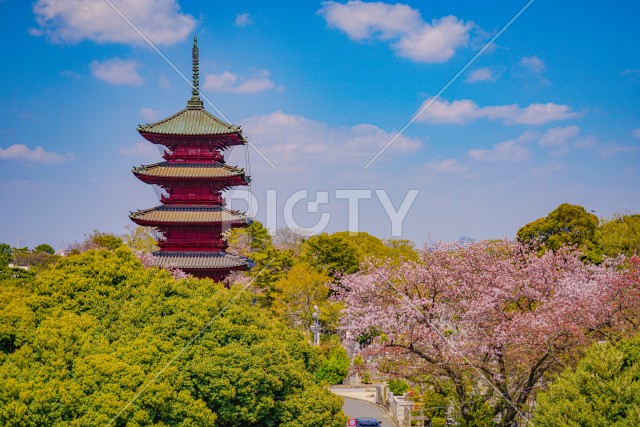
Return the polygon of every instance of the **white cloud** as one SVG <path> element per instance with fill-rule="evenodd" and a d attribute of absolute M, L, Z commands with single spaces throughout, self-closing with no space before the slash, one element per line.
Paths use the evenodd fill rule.
<path fill-rule="evenodd" d="M 308 119 L 302 116 L 290 115 L 281 111 L 277 111 L 266 115 L 250 117 L 242 122 L 245 135 L 277 165 L 279 170 L 282 165 L 305 165 L 316 164 L 319 158 L 335 161 L 354 161 L 361 163 L 363 159 L 368 159 L 396 135 L 392 132 L 387 132 L 372 124 L 360 124 L 350 127 L 330 128 L 324 123 Z M 414 152 L 420 148 L 421 144 L 420 140 L 400 135 L 396 140 L 388 152 Z"/>
<path fill-rule="evenodd" d="M 593 135 L 584 135 L 586 136 L 581 136 L 577 138 L 573 141 L 573 145 L 577 148 L 585 149 L 594 147 L 594 146 L 598 144 L 599 141 L 597 137 Z"/>
<path fill-rule="evenodd" d="M 127 147 L 123 146 L 119 147 L 118 153 L 122 155 L 129 156 L 138 157 L 153 158 L 157 158 L 159 152 L 157 147 L 153 144 L 145 141 L 146 142 L 139 142 L 132 146 Z"/>
<path fill-rule="evenodd" d="M 220 74 L 212 74 L 206 75 L 205 80 L 203 85 L 203 89 L 215 92 L 232 93 L 242 94 L 255 93 L 271 90 L 276 88 L 276 84 L 270 79 L 268 70 L 261 70 L 254 76 L 243 78 L 233 73 L 226 71 Z"/>
<path fill-rule="evenodd" d="M 632 134 L 635 138 L 639 138 L 640 140 L 640 128 L 635 128 L 637 129 L 633 129 Z"/>
<path fill-rule="evenodd" d="M 439 173 L 457 174 L 467 172 L 467 167 L 463 165 L 456 159 L 447 158 L 440 161 L 434 161 L 427 164 L 425 166 L 428 171 Z"/>
<path fill-rule="evenodd" d="M 525 160 L 529 158 L 531 154 L 530 150 L 524 146 L 524 143 L 529 142 L 534 138 L 534 134 L 531 132 L 525 132 L 515 139 L 504 141 L 494 145 L 492 149 L 472 149 L 468 151 L 468 155 L 477 161 L 490 162 L 517 162 Z"/>
<path fill-rule="evenodd" d="M 470 72 L 464 82 L 472 83 L 486 81 L 495 82 L 500 76 L 502 74 L 488 67 L 483 67 L 474 70 Z"/>
<path fill-rule="evenodd" d="M 576 141 L 580 133 L 580 127 L 573 125 L 575 126 L 557 127 L 549 129 L 543 133 L 538 141 L 539 146 L 552 147 L 552 155 L 561 155 L 567 152 L 571 144 Z"/>
<path fill-rule="evenodd" d="M 139 75 L 137 70 L 140 66 L 139 62 L 132 60 L 123 60 L 118 58 L 114 58 L 100 62 L 96 60 L 91 62 L 90 67 L 93 76 L 98 79 L 114 85 L 138 85 L 143 83 L 143 78 Z"/>
<path fill-rule="evenodd" d="M 160 117 L 160 113 L 156 110 L 149 108 L 143 107 L 139 112 L 140 116 L 149 123 L 157 121 Z"/>
<path fill-rule="evenodd" d="M 350 1 L 345 4 L 329 1 L 323 3 L 322 7 L 318 12 L 326 21 L 328 26 L 342 30 L 353 40 L 362 40 L 376 37 L 382 40 L 387 40 L 419 29 L 424 23 L 418 11 L 406 5 L 399 4 L 391 5 L 380 2 L 365 3 L 360 1 Z"/>
<path fill-rule="evenodd" d="M 431 25 L 425 23 L 419 31 L 409 33 L 399 39 L 399 41 L 392 46 L 396 51 L 399 56 L 408 58 L 417 62 L 436 63 L 446 62 L 454 55 L 456 49 L 467 45 L 469 40 L 469 32 L 474 24 L 464 22 L 453 16 L 448 16 L 437 20 L 433 20 Z"/>
<path fill-rule="evenodd" d="M 48 39 L 55 43 L 76 43 L 86 39 L 101 43 L 115 43 L 145 45 L 145 41 L 132 26 L 127 23 L 109 3 L 103 0 L 39 0 L 32 6 L 38 27 L 29 31 L 34 35 L 46 35 Z M 192 16 L 181 13 L 177 0 L 112 0 L 113 5 L 143 34 L 152 42 L 159 45 L 171 45 L 183 40 L 193 32 L 197 22 Z"/>
<path fill-rule="evenodd" d="M 244 12 L 246 13 L 241 13 L 237 14 L 234 22 L 236 26 L 240 27 L 244 27 L 249 26 L 253 24 L 253 20 L 249 14 L 249 13 Z"/>
<path fill-rule="evenodd" d="M 431 97 L 423 103 L 419 110 L 423 109 L 426 104 L 431 103 L 416 120 L 423 122 L 434 123 L 464 124 L 483 118 L 494 120 L 501 120 L 507 124 L 524 124 L 539 125 L 555 121 L 567 120 L 579 116 L 569 106 L 552 103 L 540 104 L 532 104 L 523 108 L 516 104 L 512 104 L 496 106 L 479 107 L 476 103 L 470 100 L 459 100 L 451 102 L 439 99 L 433 101 Z"/>
<path fill-rule="evenodd" d="M 594 135 L 582 135 L 580 127 L 573 125 L 571 126 L 550 128 L 541 134 L 536 134 L 535 137 L 539 146 L 550 149 L 551 156 L 557 156 L 566 154 L 570 148 L 587 149 L 593 149 L 602 157 L 606 158 L 611 157 L 617 154 L 636 151 L 637 147 L 630 145 L 625 145 L 614 142 L 604 142 Z"/>
<path fill-rule="evenodd" d="M 46 151 L 41 147 L 39 146 L 32 150 L 24 144 L 15 144 L 5 148 L 0 148 L 0 160 L 21 160 L 35 163 L 54 164 L 59 164 L 72 159 L 76 156 L 71 152 L 64 155 L 53 152 Z"/>
<path fill-rule="evenodd" d="M 538 144 L 543 147 L 551 148 L 551 154 L 555 156 L 566 154 L 571 147 L 582 149 L 586 149 L 601 145 L 597 137 L 593 135 L 581 135 L 581 131 L 580 127 L 573 125 L 574 126 L 556 127 L 547 130 L 538 138 Z"/>
<path fill-rule="evenodd" d="M 546 65 L 539 57 L 534 55 L 529 57 L 524 57 L 519 61 L 519 65 L 526 69 L 535 74 L 540 74 L 546 71 Z"/>
<path fill-rule="evenodd" d="M 570 141 L 574 140 L 580 133 L 580 128 L 574 125 L 572 126 L 560 127 L 556 127 L 549 129 L 543 134 L 539 140 L 539 145 L 544 146 L 563 146 L 567 145 Z"/>
<path fill-rule="evenodd" d="M 357 41 L 376 39 L 390 42 L 390 46 L 398 56 L 407 58 L 417 62 L 438 63 L 448 61 L 455 53 L 456 49 L 466 46 L 469 41 L 469 32 L 475 25 L 470 22 L 465 22 L 453 16 L 447 16 L 440 19 L 435 19 L 430 23 L 425 22 L 422 18 L 419 11 L 403 4 L 389 4 L 381 2 L 375 2 L 367 3 L 359 1 L 350 1 L 344 4 L 326 1 L 318 12 L 326 21 L 329 27 L 336 28 L 345 32 L 350 39 Z"/>
<path fill-rule="evenodd" d="M 545 86 L 550 83 L 546 75 L 546 64 L 539 57 L 534 55 L 529 57 L 524 57 L 518 62 L 518 66 L 524 73 L 526 77 L 537 79 L 540 85 Z"/>

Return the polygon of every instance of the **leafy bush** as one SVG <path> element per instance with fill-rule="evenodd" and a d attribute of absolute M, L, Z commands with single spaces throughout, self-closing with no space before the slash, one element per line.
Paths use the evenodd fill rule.
<path fill-rule="evenodd" d="M 574 369 L 568 369 L 549 387 L 548 391 L 540 394 L 534 418 L 535 425 L 542 427 L 558 425 L 558 420 L 562 419 L 565 425 L 596 426 L 640 426 L 640 335 L 633 339 L 624 341 L 615 345 L 607 342 L 594 344 Z"/>
<path fill-rule="evenodd" d="M 316 373 L 316 377 L 318 380 L 326 382 L 330 384 L 339 384 L 346 378 L 349 372 L 350 360 L 346 351 L 338 344 L 331 349 L 323 362 L 320 366 Z"/>
<path fill-rule="evenodd" d="M 388 383 L 388 387 L 391 392 L 395 395 L 397 396 L 404 395 L 409 388 L 409 384 L 405 381 L 401 379 L 391 379 Z"/>

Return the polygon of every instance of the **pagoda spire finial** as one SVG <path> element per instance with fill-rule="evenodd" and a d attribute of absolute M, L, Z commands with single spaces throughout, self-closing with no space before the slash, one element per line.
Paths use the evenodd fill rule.
<path fill-rule="evenodd" d="M 203 108 L 203 104 L 199 96 L 199 50 L 197 44 L 197 37 L 194 33 L 193 45 L 192 50 L 192 95 L 191 99 L 187 103 L 188 108 Z"/>

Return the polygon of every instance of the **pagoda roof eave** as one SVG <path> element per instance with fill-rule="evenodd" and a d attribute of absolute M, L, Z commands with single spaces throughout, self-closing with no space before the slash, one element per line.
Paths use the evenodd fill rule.
<path fill-rule="evenodd" d="M 209 226 L 215 224 L 223 224 L 230 227 L 235 228 L 243 228 L 248 226 L 251 224 L 244 221 L 218 221 L 202 222 L 172 221 L 161 221 L 147 220 L 135 218 L 130 215 L 129 217 L 132 221 L 138 225 L 146 227 L 150 227 L 177 226 Z"/>
<path fill-rule="evenodd" d="M 175 207 L 162 205 L 149 209 L 136 211 L 130 213 L 129 218 L 137 224 L 145 226 L 188 225 L 204 225 L 225 224 L 234 227 L 242 227 L 250 225 L 252 221 L 242 213 L 219 206 L 191 206 Z"/>
<path fill-rule="evenodd" d="M 192 182 L 196 183 L 200 182 L 208 182 L 217 184 L 215 188 L 222 190 L 231 188 L 237 186 L 245 186 L 249 185 L 250 179 L 249 177 L 240 176 L 209 178 L 199 178 L 177 177 L 157 177 L 145 175 L 139 175 L 134 172 L 134 176 L 146 184 L 159 185 L 178 182 Z"/>
<path fill-rule="evenodd" d="M 246 257 L 229 254 L 225 252 L 187 252 L 165 251 L 158 251 L 152 254 L 156 257 L 156 265 L 163 267 L 172 267 L 188 271 L 203 271 L 246 270 L 252 266 L 253 262 Z"/>
<path fill-rule="evenodd" d="M 202 107 L 195 108 L 187 107 L 171 116 L 157 122 L 143 125 L 139 125 L 137 129 L 141 134 L 167 136 L 223 136 L 238 135 L 242 140 L 241 127 L 230 124 L 219 119 L 207 111 Z"/>
<path fill-rule="evenodd" d="M 224 181 L 226 180 L 235 181 L 239 178 L 248 183 L 248 178 L 245 173 L 244 169 L 227 165 L 219 162 L 213 164 L 201 163 L 177 163 L 161 162 L 153 164 L 134 167 L 132 171 L 134 175 L 140 179 L 146 178 L 150 179 L 207 180 Z"/>
<path fill-rule="evenodd" d="M 241 133 L 241 131 L 225 133 L 218 133 L 196 134 L 190 134 L 168 133 L 151 132 L 142 130 L 139 125 L 138 131 L 142 136 L 149 140 L 148 136 L 149 137 L 176 138 L 176 137 L 185 138 L 200 138 L 207 137 L 212 138 L 231 137 L 235 137 L 241 142 L 245 142 L 245 138 Z"/>

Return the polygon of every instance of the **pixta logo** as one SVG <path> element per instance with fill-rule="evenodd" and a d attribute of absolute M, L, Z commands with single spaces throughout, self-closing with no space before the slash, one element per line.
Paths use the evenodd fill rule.
<path fill-rule="evenodd" d="M 323 206 L 329 205 L 330 191 L 318 191 L 311 193 L 306 189 L 298 190 L 284 198 L 284 204 L 278 197 L 278 191 L 270 189 L 265 191 L 264 206 L 265 227 L 271 230 L 279 229 L 278 219 L 282 218 L 286 226 L 297 234 L 307 236 L 321 233 L 326 229 L 335 213 L 322 210 Z M 346 202 L 348 226 L 349 232 L 358 232 L 360 228 L 360 201 L 375 198 L 382 207 L 389 221 L 392 237 L 398 237 L 402 236 L 403 223 L 418 194 L 418 190 L 414 189 L 408 190 L 396 208 L 392 202 L 386 190 L 352 189 L 336 189 L 333 194 L 334 200 Z M 236 208 L 239 202 L 246 203 L 248 210 L 247 215 L 254 218 L 262 207 L 254 194 L 244 189 L 237 189 L 227 194 L 226 201 L 231 208 Z M 307 221 L 315 215 L 315 223 L 310 226 L 302 226 L 296 216 L 301 216 L 301 211 Z"/>

